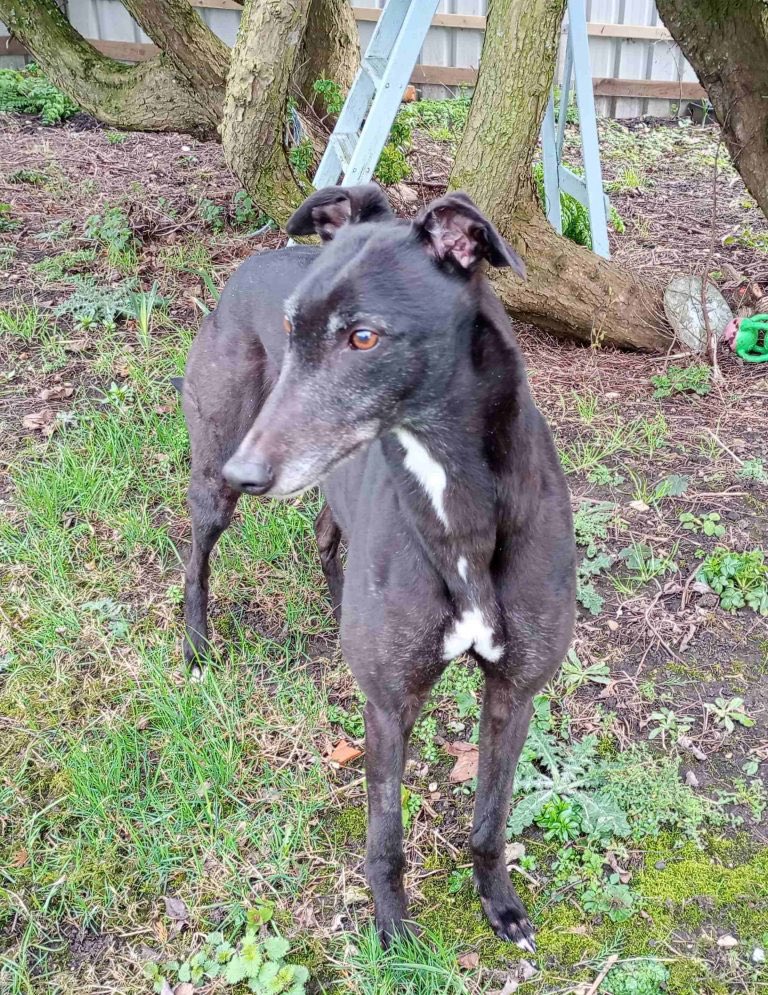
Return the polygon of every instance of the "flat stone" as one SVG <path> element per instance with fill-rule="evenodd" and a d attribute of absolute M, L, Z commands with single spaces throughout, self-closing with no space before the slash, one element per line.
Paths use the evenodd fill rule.
<path fill-rule="evenodd" d="M 702 304 L 702 278 L 693 276 L 681 276 L 673 280 L 668 286 L 664 295 L 664 304 L 666 316 L 678 339 L 682 344 L 697 354 L 704 355 L 707 350 L 707 331 Z M 733 312 L 722 294 L 712 283 L 708 282 L 706 290 L 707 310 L 710 324 L 719 339 L 728 324 L 733 318 Z"/>

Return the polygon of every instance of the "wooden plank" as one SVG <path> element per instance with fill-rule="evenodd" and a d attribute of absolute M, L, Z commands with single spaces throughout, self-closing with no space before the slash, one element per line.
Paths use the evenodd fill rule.
<path fill-rule="evenodd" d="M 592 37 L 616 38 L 626 40 L 667 41 L 672 39 L 667 29 L 662 26 L 654 26 L 606 23 L 589 23 L 588 28 L 588 34 Z"/>
<path fill-rule="evenodd" d="M 431 23 L 433 27 L 461 28 L 465 29 L 484 30 L 486 25 L 486 17 L 481 15 L 466 15 L 441 13 L 434 16 Z M 357 21 L 377 21 L 381 14 L 381 10 L 376 8 L 354 6 L 353 11 Z"/>
<path fill-rule="evenodd" d="M 190 5 L 194 7 L 213 9 L 234 10 L 242 12 L 243 6 L 235 0 L 189 0 Z"/>
<path fill-rule="evenodd" d="M 595 78 L 593 82 L 595 96 L 608 96 L 650 98 L 677 100 L 693 100 L 706 98 L 706 92 L 699 83 L 652 80 L 626 80 L 610 78 Z M 477 77 L 477 70 L 473 68 L 416 65 L 410 80 L 417 85 L 430 84 L 450 86 L 474 85 Z M 109 57 L 126 61 L 141 61 L 154 57 L 159 51 L 155 45 L 139 43 L 90 40 L 94 47 Z M 25 48 L 15 39 L 0 35 L 0 54 L 25 55 Z"/>
<path fill-rule="evenodd" d="M 611 78 L 594 78 L 593 82 L 595 95 L 604 96 L 648 98 L 679 100 L 693 100 L 704 99 L 707 95 L 705 90 L 699 83 L 662 80 L 626 80 Z"/>

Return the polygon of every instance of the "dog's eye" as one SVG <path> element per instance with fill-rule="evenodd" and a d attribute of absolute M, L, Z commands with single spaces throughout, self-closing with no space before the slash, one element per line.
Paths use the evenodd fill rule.
<path fill-rule="evenodd" d="M 360 328 L 353 331 L 349 341 L 352 348 L 359 350 L 369 350 L 375 347 L 379 340 L 379 334 L 371 329 Z"/>
<path fill-rule="evenodd" d="M 290 319 L 286 316 L 284 316 L 283 323 L 284 330 L 287 335 L 290 335 L 292 330 L 292 325 Z"/>

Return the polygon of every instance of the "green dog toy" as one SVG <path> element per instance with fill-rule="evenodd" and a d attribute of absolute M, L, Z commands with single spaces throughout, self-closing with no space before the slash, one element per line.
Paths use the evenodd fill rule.
<path fill-rule="evenodd" d="M 748 318 L 734 319 L 728 324 L 723 334 L 723 339 L 734 352 L 744 361 L 753 363 L 768 362 L 768 314 L 759 314 Z"/>

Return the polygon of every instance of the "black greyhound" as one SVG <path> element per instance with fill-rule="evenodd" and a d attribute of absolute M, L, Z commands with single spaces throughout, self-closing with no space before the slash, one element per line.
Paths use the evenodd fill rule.
<path fill-rule="evenodd" d="M 378 186 L 322 189 L 310 197 L 288 222 L 291 235 L 320 234 L 326 246 L 299 246 L 251 257 L 232 277 L 189 352 L 182 400 L 191 438 L 192 470 L 189 495 L 194 541 L 186 572 L 186 660 L 194 669 L 206 652 L 209 553 L 232 517 L 239 493 L 291 497 L 319 483 L 328 502 L 316 527 L 321 557 L 335 610 L 341 608 L 341 648 L 365 695 L 366 769 L 369 814 L 366 869 L 381 937 L 386 940 L 407 918 L 401 812 L 401 784 L 409 735 L 430 689 L 452 659 L 469 652 L 485 674 L 476 803 L 471 839 L 475 884 L 496 934 L 533 951 L 533 930 L 505 867 L 505 830 L 514 772 L 530 721 L 533 697 L 554 674 L 571 639 L 574 611 L 575 553 L 568 491 L 548 428 L 530 397 L 522 359 L 508 319 L 481 271 L 481 261 L 525 272 L 520 259 L 465 194 L 454 193 L 432 203 L 413 223 L 394 219 Z M 342 534 L 348 547 L 344 579 L 338 549 Z"/>

